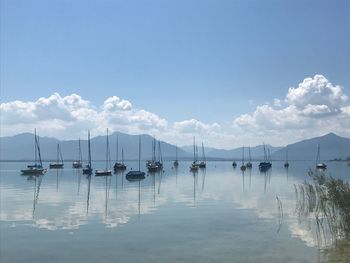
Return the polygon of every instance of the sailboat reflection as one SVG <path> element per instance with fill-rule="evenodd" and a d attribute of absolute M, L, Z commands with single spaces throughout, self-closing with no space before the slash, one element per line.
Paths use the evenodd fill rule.
<path fill-rule="evenodd" d="M 198 170 L 193 170 L 195 171 L 191 171 L 193 178 L 193 200 L 195 206 L 196 198 L 196 187 L 198 180 Z"/>
<path fill-rule="evenodd" d="M 31 175 L 27 177 L 27 180 L 30 181 L 34 181 L 33 197 L 33 201 L 32 218 L 34 219 L 35 212 L 36 206 L 38 202 L 39 192 L 40 192 L 40 188 L 44 174 L 39 174 L 41 175 Z"/>
<path fill-rule="evenodd" d="M 87 198 L 87 208 L 86 213 L 88 216 L 89 209 L 90 195 L 91 179 L 91 173 L 87 175 L 86 178 L 88 179 L 88 183 Z"/>
<path fill-rule="evenodd" d="M 56 169 L 56 190 L 58 193 L 59 186 L 63 171 L 62 169 Z"/>
<path fill-rule="evenodd" d="M 141 211 L 141 181 L 145 179 L 145 176 L 141 177 L 140 176 L 136 178 L 134 177 L 128 178 L 128 176 L 126 176 L 126 179 L 130 182 L 138 182 L 138 213 L 140 217 Z"/>
<path fill-rule="evenodd" d="M 105 217 L 107 217 L 108 213 L 108 205 L 109 195 L 111 183 L 111 177 L 109 176 L 104 176 L 105 178 Z"/>
<path fill-rule="evenodd" d="M 242 187 L 244 193 L 245 190 L 245 170 L 241 170 L 242 178 Z"/>
<path fill-rule="evenodd" d="M 202 173 L 202 191 L 204 191 L 205 183 L 206 173 L 206 169 L 201 169 Z"/>

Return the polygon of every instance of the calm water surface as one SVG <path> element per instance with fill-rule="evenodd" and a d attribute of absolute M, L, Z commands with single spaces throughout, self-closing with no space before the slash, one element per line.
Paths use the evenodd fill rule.
<path fill-rule="evenodd" d="M 257 163 L 253 163 L 253 169 L 242 173 L 239 168 L 233 169 L 230 162 L 208 162 L 206 170 L 200 170 L 196 175 L 189 172 L 189 163 L 181 162 L 178 169 L 174 169 L 171 162 L 165 164 L 164 173 L 156 173 L 139 182 L 130 182 L 125 179 L 125 174 L 119 173 L 109 177 L 87 177 L 78 170 L 71 169 L 71 163 L 66 163 L 63 170 L 50 170 L 41 177 L 22 176 L 18 170 L 25 167 L 25 163 L 9 163 L 1 162 L 1 183 L 0 187 L 1 203 L 0 262 L 7 262 L 173 262 L 323 262 L 313 220 L 301 221 L 295 212 L 296 200 L 294 186 L 308 179 L 307 170 L 314 166 L 314 162 L 292 162 L 289 169 L 285 170 L 282 163 L 274 163 L 271 171 L 265 175 L 257 170 Z M 327 172 L 333 176 L 347 178 L 350 169 L 345 163 L 329 162 Z M 136 169 L 137 162 L 129 162 L 127 167 Z M 102 168 L 104 163 L 95 163 L 93 168 Z M 278 198 L 283 205 L 279 206 Z"/>

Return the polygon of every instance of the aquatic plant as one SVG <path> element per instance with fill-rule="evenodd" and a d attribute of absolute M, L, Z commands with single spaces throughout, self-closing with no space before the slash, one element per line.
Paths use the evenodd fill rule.
<path fill-rule="evenodd" d="M 322 244 L 331 244 L 332 246 L 323 250 L 329 263 L 330 256 L 334 257 L 335 251 L 340 249 L 339 246 L 350 245 L 350 187 L 349 182 L 326 175 L 324 172 L 316 170 L 316 171 L 309 170 L 308 174 L 312 181 L 305 181 L 298 186 L 294 185 L 296 196 L 296 212 L 298 216 L 299 222 L 308 220 L 314 216 L 314 221 L 316 224 L 316 236 L 319 247 L 322 248 Z M 347 249 L 346 255 L 349 256 L 349 249 Z M 344 261 L 336 261 L 340 263 Z"/>

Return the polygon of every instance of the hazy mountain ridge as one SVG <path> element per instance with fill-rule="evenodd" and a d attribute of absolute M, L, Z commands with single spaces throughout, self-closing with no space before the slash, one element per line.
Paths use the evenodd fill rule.
<path fill-rule="evenodd" d="M 286 156 L 286 150 L 288 147 L 288 152 L 289 160 L 313 160 L 316 158 L 317 144 L 321 145 L 321 158 L 327 160 L 338 158 L 346 159 L 350 154 L 350 139 L 339 136 L 333 133 L 305 140 L 283 147 L 275 147 L 268 145 L 264 146 L 271 151 L 270 152 L 273 160 L 285 160 Z M 0 137 L 0 160 L 29 160 L 34 158 L 34 135 L 30 133 L 24 133 L 13 136 Z M 75 160 L 78 156 L 78 140 L 69 140 L 61 141 L 55 138 L 45 137 L 40 137 L 40 142 L 42 157 L 45 160 L 55 160 L 57 143 L 60 143 L 64 160 Z M 134 160 L 138 158 L 138 135 L 132 135 L 116 132 L 109 136 L 110 146 L 110 152 L 112 160 L 116 160 L 116 141 L 118 135 L 119 141 L 119 159 L 121 159 L 121 149 L 124 148 L 124 158 Z M 240 160 L 242 157 L 242 147 L 229 150 L 219 149 L 211 147 L 205 147 L 205 154 L 208 159 L 233 159 Z M 92 157 L 95 160 L 104 160 L 106 157 L 106 136 L 96 136 L 91 139 Z M 151 147 L 153 138 L 150 135 L 141 134 L 142 146 L 141 153 L 142 159 L 149 159 L 151 156 Z M 162 158 L 172 160 L 175 158 L 176 146 L 165 142 L 161 142 Z M 179 159 L 191 159 L 193 154 L 193 146 L 184 146 L 178 148 L 178 155 Z M 251 147 L 251 155 L 252 159 L 262 159 L 264 152 L 263 145 Z M 81 146 L 83 155 L 83 159 L 87 157 L 87 140 L 81 140 Z M 202 155 L 202 148 L 198 146 L 198 154 L 200 160 Z M 248 159 L 248 148 L 245 146 L 245 159 Z M 155 154 L 158 154 L 158 146 Z"/>
<path fill-rule="evenodd" d="M 34 158 L 34 135 L 30 133 L 24 133 L 18 135 L 0 138 L 0 160 L 26 160 Z M 55 138 L 43 137 L 39 137 L 42 159 L 45 160 L 55 160 L 57 143 L 59 143 L 64 160 L 73 160 L 78 158 L 78 140 L 67 140 L 61 141 Z M 116 145 L 117 137 L 118 135 L 119 147 L 119 154 L 118 159 L 121 159 L 121 152 L 124 148 L 124 159 L 134 160 L 138 158 L 139 135 L 130 135 L 118 132 L 109 135 L 110 156 L 112 160 L 116 160 Z M 91 139 L 91 144 L 92 158 L 95 160 L 106 160 L 106 136 L 97 136 L 92 138 Z M 153 137 L 146 135 L 141 135 L 141 159 L 150 159 L 152 152 L 152 145 Z M 176 146 L 169 144 L 165 142 L 161 142 L 161 148 L 163 159 L 174 159 L 176 152 Z M 87 139 L 81 141 L 81 146 L 83 159 L 87 159 Z M 179 158 L 185 158 L 190 155 L 178 147 L 178 154 Z M 158 158 L 158 145 L 156 148 L 156 154 Z"/>
<path fill-rule="evenodd" d="M 313 138 L 304 140 L 287 146 L 277 151 L 272 154 L 272 158 L 278 160 L 285 160 L 286 156 L 286 152 L 288 148 L 288 158 L 291 160 L 316 160 L 317 150 L 317 145 L 320 144 L 320 151 L 321 159 L 326 160 L 332 160 L 338 158 L 345 159 L 350 156 L 350 138 L 341 137 L 333 133 L 330 133 L 323 136 Z"/>

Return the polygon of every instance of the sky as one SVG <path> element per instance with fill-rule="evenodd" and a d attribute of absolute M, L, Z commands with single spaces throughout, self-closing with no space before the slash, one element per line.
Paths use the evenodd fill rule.
<path fill-rule="evenodd" d="M 41 135 L 70 139 L 86 135 L 86 130 L 91 129 L 94 135 L 104 134 L 108 126 L 111 130 L 134 134 L 147 133 L 169 142 L 181 145 L 191 144 L 193 135 L 210 147 L 228 148 L 265 143 L 279 146 L 331 132 L 350 137 L 350 1 L 325 1 L 195 0 L 164 0 L 134 1 L 80 0 L 68 1 L 1 0 L 1 130 L 1 137 L 31 131 L 36 127 Z"/>

